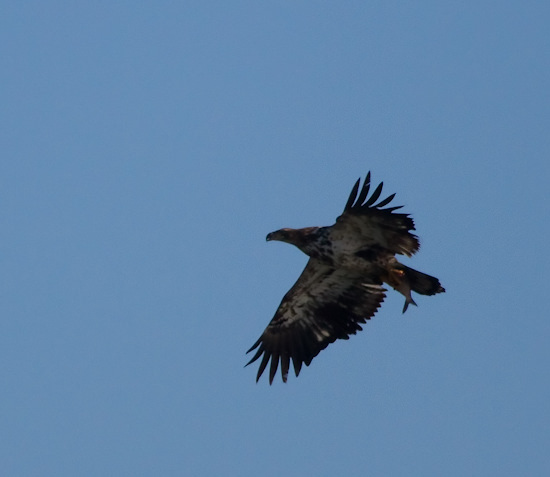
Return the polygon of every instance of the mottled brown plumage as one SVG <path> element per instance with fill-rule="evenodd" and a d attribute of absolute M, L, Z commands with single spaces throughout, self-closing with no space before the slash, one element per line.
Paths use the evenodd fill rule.
<path fill-rule="evenodd" d="M 256 381 L 269 365 L 269 381 L 271 385 L 280 363 L 282 379 L 286 382 L 291 360 L 297 377 L 304 363 L 309 365 L 314 357 L 336 339 L 346 339 L 362 329 L 360 325 L 373 316 L 386 296 L 382 283 L 386 283 L 405 296 L 404 313 L 410 303 L 416 305 L 410 291 L 425 295 L 431 295 L 445 291 L 436 278 L 414 270 L 398 262 L 394 255 L 399 254 L 411 256 L 419 250 L 419 240 L 411 231 L 415 230 L 414 223 L 408 214 L 395 213 L 402 206 L 386 207 L 396 194 L 378 202 L 383 186 L 381 182 L 369 198 L 370 176 L 369 172 L 360 191 L 360 179 L 354 186 L 342 214 L 333 226 L 296 229 L 282 229 L 268 234 L 267 240 L 276 240 L 293 244 L 310 257 L 308 264 L 295 284 L 284 297 L 273 318 L 261 336 L 247 352 L 257 351 L 247 365 L 261 358 Z"/>

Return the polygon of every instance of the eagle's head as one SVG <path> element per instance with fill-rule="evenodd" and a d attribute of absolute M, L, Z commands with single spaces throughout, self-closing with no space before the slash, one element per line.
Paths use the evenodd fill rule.
<path fill-rule="evenodd" d="M 320 227 L 309 227 L 298 229 L 285 228 L 269 233 L 266 237 L 266 241 L 279 241 L 288 243 L 294 245 L 306 253 L 308 253 L 308 245 L 315 240 L 316 236 L 315 234 Z"/>
<path fill-rule="evenodd" d="M 297 230 L 288 228 L 284 228 L 270 233 L 266 236 L 266 241 L 280 241 L 289 243 L 293 243 L 291 238 L 296 234 L 292 233 Z"/>

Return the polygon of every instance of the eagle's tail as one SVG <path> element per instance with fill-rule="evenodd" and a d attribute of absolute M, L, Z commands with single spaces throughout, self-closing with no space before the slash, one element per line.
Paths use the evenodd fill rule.
<path fill-rule="evenodd" d="M 445 290 L 441 285 L 437 278 L 418 271 L 403 265 L 401 265 L 402 269 L 405 274 L 405 277 L 413 291 L 423 295 L 433 295 L 439 293 L 445 292 Z"/>
<path fill-rule="evenodd" d="M 390 272 L 387 283 L 399 292 L 405 296 L 405 302 L 403 312 L 405 312 L 410 304 L 416 305 L 411 295 L 411 291 L 424 295 L 433 295 L 439 293 L 445 292 L 438 279 L 434 277 L 418 271 L 397 262 Z"/>

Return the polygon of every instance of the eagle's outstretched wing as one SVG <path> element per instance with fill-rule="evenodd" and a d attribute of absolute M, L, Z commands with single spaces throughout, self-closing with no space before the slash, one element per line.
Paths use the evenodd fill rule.
<path fill-rule="evenodd" d="M 417 236 L 411 233 L 415 228 L 413 219 L 407 214 L 394 212 L 403 206 L 384 207 L 393 200 L 395 193 L 377 203 L 383 189 L 383 181 L 379 184 L 369 197 L 367 197 L 370 189 L 370 171 L 359 191 L 360 179 L 355 183 L 342 214 L 331 228 L 331 239 L 336 240 L 355 241 L 367 250 L 369 246 L 378 249 L 382 248 L 394 254 L 403 254 L 409 257 L 418 251 L 420 244 Z"/>
<path fill-rule="evenodd" d="M 337 339 L 346 339 L 362 329 L 359 323 L 364 323 L 373 316 L 385 297 L 385 291 L 378 278 L 361 275 L 345 269 L 336 269 L 316 259 L 311 259 L 295 284 L 284 297 L 275 315 L 259 339 L 247 352 L 258 349 L 247 365 L 262 357 L 257 375 L 257 382 L 270 361 L 269 380 L 271 384 L 277 371 L 280 361 L 282 378 L 286 382 L 291 358 L 296 376 L 298 375 L 304 362 L 308 366 L 317 354 Z"/>

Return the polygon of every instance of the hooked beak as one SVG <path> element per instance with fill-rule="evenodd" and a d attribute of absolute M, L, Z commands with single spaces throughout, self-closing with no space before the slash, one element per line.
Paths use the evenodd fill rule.
<path fill-rule="evenodd" d="M 274 239 L 272 237 L 273 233 L 269 233 L 268 235 L 267 233 L 266 240 L 266 241 L 270 241 Z"/>

